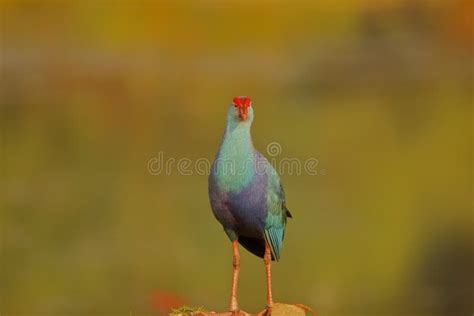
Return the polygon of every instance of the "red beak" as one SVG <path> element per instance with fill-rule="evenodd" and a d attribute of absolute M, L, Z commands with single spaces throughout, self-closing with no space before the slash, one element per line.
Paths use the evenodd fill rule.
<path fill-rule="evenodd" d="M 246 107 L 240 107 L 238 108 L 239 114 L 239 118 L 243 121 L 245 121 L 247 119 L 248 113 L 248 108 Z"/>

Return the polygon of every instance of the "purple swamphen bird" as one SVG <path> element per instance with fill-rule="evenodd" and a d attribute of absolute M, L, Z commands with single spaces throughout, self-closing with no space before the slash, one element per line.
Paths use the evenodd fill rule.
<path fill-rule="evenodd" d="M 267 306 L 266 310 L 270 312 L 273 304 L 271 288 L 271 260 L 279 260 L 286 227 L 287 218 L 292 217 L 285 203 L 285 194 L 278 175 L 273 167 L 264 156 L 255 149 L 253 145 L 250 131 L 254 113 L 250 98 L 246 97 L 235 97 L 227 113 L 227 121 L 223 139 L 210 173 L 209 180 L 209 198 L 214 215 L 223 226 L 225 232 L 232 242 L 233 256 L 233 273 L 230 309 L 233 313 L 239 310 L 237 300 L 237 288 L 240 265 L 240 257 L 238 249 L 238 243 L 253 254 L 264 259 L 267 282 Z"/>

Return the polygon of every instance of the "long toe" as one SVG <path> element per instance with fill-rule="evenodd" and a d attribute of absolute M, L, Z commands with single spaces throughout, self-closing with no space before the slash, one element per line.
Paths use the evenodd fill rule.
<path fill-rule="evenodd" d="M 255 315 L 258 316 L 271 316 L 272 312 L 272 308 L 270 307 L 266 307 L 265 309 L 257 314 Z"/>

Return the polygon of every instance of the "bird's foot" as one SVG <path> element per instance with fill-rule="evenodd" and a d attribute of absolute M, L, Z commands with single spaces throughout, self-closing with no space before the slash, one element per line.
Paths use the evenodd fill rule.
<path fill-rule="evenodd" d="M 231 310 L 229 313 L 230 315 L 235 316 L 252 316 L 246 312 L 243 311 L 239 309 L 235 309 L 237 310 Z M 228 315 L 227 312 L 226 315 Z"/>
<path fill-rule="evenodd" d="M 271 316 L 272 312 L 272 307 L 268 306 L 265 309 L 257 314 L 255 315 L 258 316 Z"/>
<path fill-rule="evenodd" d="M 239 307 L 238 306 L 237 300 L 234 298 L 232 298 L 231 301 L 229 312 L 233 315 L 239 315 L 240 311 Z"/>
<path fill-rule="evenodd" d="M 242 312 L 238 306 L 238 305 L 237 301 L 235 297 L 232 297 L 229 311 L 232 316 L 238 316 L 242 315 Z"/>

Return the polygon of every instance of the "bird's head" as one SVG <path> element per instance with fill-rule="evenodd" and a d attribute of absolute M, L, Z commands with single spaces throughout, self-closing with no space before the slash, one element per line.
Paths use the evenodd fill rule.
<path fill-rule="evenodd" d="M 237 97 L 233 97 L 233 104 L 236 109 L 236 113 L 238 117 L 241 121 L 246 121 L 248 117 L 249 108 L 251 107 L 251 103 L 252 103 L 250 98 L 246 96 L 241 96 Z"/>
<path fill-rule="evenodd" d="M 253 120 L 253 115 L 252 102 L 250 98 L 246 96 L 238 96 L 233 98 L 233 102 L 230 108 L 229 107 L 228 119 L 232 121 L 234 126 L 242 123 L 246 124 L 250 124 Z"/>

